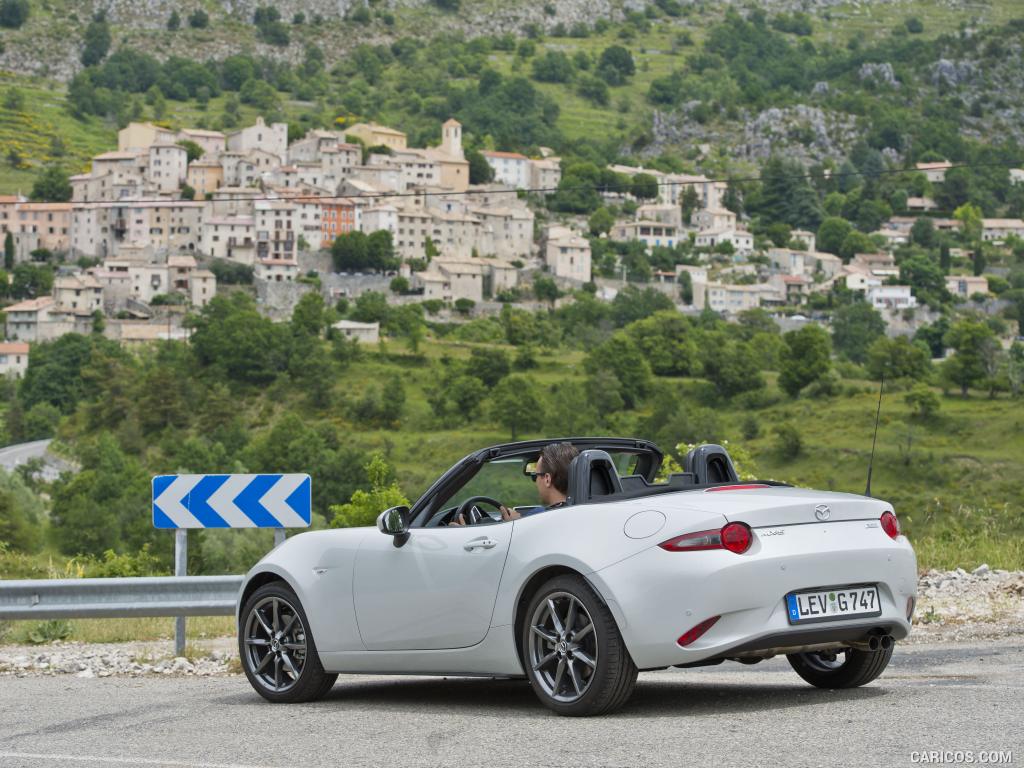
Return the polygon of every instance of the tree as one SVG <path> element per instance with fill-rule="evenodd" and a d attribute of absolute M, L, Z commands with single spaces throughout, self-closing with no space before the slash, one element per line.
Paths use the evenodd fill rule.
<path fill-rule="evenodd" d="M 61 166 L 51 165 L 46 167 L 34 182 L 30 195 L 31 199 L 36 201 L 59 202 L 67 202 L 71 200 L 72 190 L 68 174 Z"/>
<path fill-rule="evenodd" d="M 542 274 L 538 274 L 534 276 L 533 285 L 533 291 L 536 298 L 540 301 L 547 301 L 553 306 L 556 300 L 561 296 L 561 292 L 558 287 L 553 278 Z"/>
<path fill-rule="evenodd" d="M 883 336 L 876 339 L 867 349 L 866 364 L 869 375 L 873 380 L 880 380 L 883 376 L 889 380 L 902 378 L 917 381 L 925 381 L 931 372 L 929 352 L 922 342 L 912 342 L 906 337 L 887 338 Z"/>
<path fill-rule="evenodd" d="M 571 61 L 565 52 L 550 50 L 533 60 L 531 72 L 533 79 L 543 82 L 554 83 L 564 83 L 569 81 L 572 77 L 574 69 Z"/>
<path fill-rule="evenodd" d="M 740 393 L 760 389 L 766 386 L 758 368 L 757 356 L 749 343 L 729 339 L 723 334 L 710 334 L 705 340 L 706 345 L 702 351 L 703 375 L 723 397 L 730 398 Z"/>
<path fill-rule="evenodd" d="M 833 313 L 832 322 L 833 345 L 837 351 L 855 363 L 863 363 L 866 359 L 868 347 L 878 338 L 885 334 L 886 324 L 880 313 L 865 301 L 856 301 L 840 307 Z"/>
<path fill-rule="evenodd" d="M 381 453 L 375 452 L 365 466 L 365 470 L 370 486 L 370 490 L 358 489 L 353 493 L 348 503 L 329 507 L 332 514 L 331 528 L 372 526 L 380 513 L 394 506 L 408 506 L 409 502 L 393 479 L 393 469 L 389 466 Z"/>
<path fill-rule="evenodd" d="M 22 263 L 15 266 L 12 272 L 12 277 L 10 291 L 12 298 L 19 299 L 39 297 L 50 293 L 53 286 L 53 269 L 47 264 L 38 265 L 29 263 Z"/>
<path fill-rule="evenodd" d="M 513 441 L 522 433 L 541 429 L 544 424 L 544 395 L 540 387 L 532 377 L 515 373 L 507 377 L 495 386 L 491 396 L 490 414 L 497 422 L 509 430 Z"/>
<path fill-rule="evenodd" d="M 282 370 L 287 370 L 291 334 L 288 326 L 275 324 L 259 312 L 253 298 L 242 292 L 234 292 L 227 296 L 216 295 L 192 320 L 193 333 L 190 342 L 200 365 L 221 371 L 227 378 L 246 383 L 266 384 L 274 380 Z"/>
<path fill-rule="evenodd" d="M 939 265 L 928 255 L 921 253 L 916 253 L 903 259 L 900 265 L 900 280 L 912 287 L 913 294 L 922 302 L 927 303 L 931 306 L 939 306 L 949 300 L 949 296 L 945 283 L 945 277 Z"/>
<path fill-rule="evenodd" d="M 827 331 L 816 325 L 808 325 L 798 330 L 788 332 L 783 336 L 784 346 L 781 353 L 781 370 L 779 378 L 779 385 L 790 397 L 796 397 L 804 387 L 827 375 L 831 367 L 831 340 Z"/>
<path fill-rule="evenodd" d="M 975 244 L 981 240 L 983 224 L 982 218 L 983 214 L 979 207 L 971 203 L 965 203 L 955 209 L 953 215 L 961 224 L 961 233 L 966 243 Z"/>
<path fill-rule="evenodd" d="M 465 154 L 469 164 L 469 178 L 470 184 L 484 184 L 493 180 L 494 176 L 494 170 L 480 151 L 476 150 L 471 150 Z"/>
<path fill-rule="evenodd" d="M 816 237 L 816 247 L 821 251 L 836 255 L 840 255 L 840 249 L 847 235 L 853 230 L 853 226 L 844 218 L 832 216 L 824 219 L 818 229 Z"/>
<path fill-rule="evenodd" d="M 804 167 L 797 161 L 774 156 L 765 164 L 761 174 L 761 190 L 760 201 L 756 208 L 757 212 L 763 217 L 766 223 L 783 222 L 794 228 L 813 229 L 818 228 L 822 221 L 822 211 L 817 195 L 808 178 Z"/>
<path fill-rule="evenodd" d="M 4 269 L 9 273 L 14 269 L 15 255 L 15 245 L 12 232 L 8 230 L 5 235 L 4 242 Z"/>
<path fill-rule="evenodd" d="M 938 412 L 941 404 L 938 396 L 926 384 L 918 383 L 904 396 L 904 401 L 912 410 L 915 417 L 923 421 L 930 421 Z"/>
<path fill-rule="evenodd" d="M 173 9 L 169 17 L 167 24 L 167 29 L 171 31 L 176 31 L 180 29 L 181 23 L 181 17 L 178 9 Z"/>
<path fill-rule="evenodd" d="M 613 215 L 606 207 L 602 206 L 595 211 L 590 217 L 588 221 L 589 230 L 592 235 L 597 236 L 603 234 L 607 234 L 614 225 L 615 219 Z"/>
<path fill-rule="evenodd" d="M 627 78 L 635 74 L 635 63 L 629 50 L 622 46 L 615 45 L 604 49 L 599 59 L 597 69 L 598 75 L 610 85 L 622 85 Z"/>
<path fill-rule="evenodd" d="M 656 199 L 659 194 L 659 189 L 657 179 L 650 174 L 640 172 L 633 176 L 630 191 L 633 196 L 639 199 Z"/>
<path fill-rule="evenodd" d="M 839 256 L 846 262 L 850 261 L 853 257 L 859 253 L 871 253 L 877 250 L 876 246 L 869 236 L 862 232 L 855 230 L 851 230 L 845 237 L 839 250 Z"/>
<path fill-rule="evenodd" d="M 25 483 L 19 473 L 0 471 L 0 540 L 14 550 L 34 554 L 42 543 L 41 534 L 45 511 L 39 498 Z"/>
<path fill-rule="evenodd" d="M 608 86 L 605 81 L 595 76 L 588 74 L 584 74 L 579 78 L 577 87 L 579 95 L 599 106 L 608 106 L 610 97 Z"/>
<path fill-rule="evenodd" d="M 209 25 L 209 16 L 207 12 L 200 8 L 198 8 L 189 15 L 188 20 L 189 26 L 194 29 L 206 29 Z"/>
<path fill-rule="evenodd" d="M 950 381 L 960 387 L 962 396 L 967 397 L 969 387 L 978 383 L 986 376 L 986 357 L 989 345 L 995 341 L 995 336 L 989 325 L 983 322 L 965 318 L 954 323 L 944 337 L 945 344 L 956 352 L 943 366 L 943 374 Z"/>
<path fill-rule="evenodd" d="M 408 292 L 410 288 L 409 280 L 402 276 L 396 276 L 389 282 L 389 290 L 397 294 L 403 294 Z"/>
<path fill-rule="evenodd" d="M 508 357 L 504 350 L 489 348 L 474 348 L 466 365 L 466 373 L 479 379 L 489 388 L 493 388 L 505 377 L 509 375 L 511 369 Z"/>
<path fill-rule="evenodd" d="M 186 150 L 187 158 L 187 162 L 190 163 L 202 157 L 204 153 L 203 149 L 200 145 L 193 141 L 185 139 L 176 143 Z"/>
<path fill-rule="evenodd" d="M 946 211 L 952 211 L 967 202 L 971 193 L 971 180 L 969 170 L 963 167 L 954 167 L 945 172 L 943 181 L 939 186 L 934 197 L 936 202 L 940 208 Z"/>
<path fill-rule="evenodd" d="M 641 352 L 625 332 L 620 331 L 592 350 L 585 359 L 584 364 L 585 369 L 592 377 L 603 371 L 609 373 L 618 381 L 624 406 L 628 409 L 636 407 L 649 390 L 652 382 L 652 372 L 649 364 Z"/>
<path fill-rule="evenodd" d="M 84 36 L 84 45 L 80 60 L 84 66 L 92 66 L 100 63 L 105 57 L 109 50 L 111 43 L 111 35 L 109 25 L 105 16 L 101 14 L 92 19 L 86 29 Z"/>
<path fill-rule="evenodd" d="M 932 248 L 935 244 L 935 232 L 934 225 L 931 219 L 926 217 L 918 217 L 914 222 L 911 228 L 910 235 L 910 242 L 924 248 Z"/>
<path fill-rule="evenodd" d="M 10 29 L 15 29 L 19 28 L 28 20 L 30 13 L 30 6 L 28 0 L 0 0 L 0 26 Z"/>

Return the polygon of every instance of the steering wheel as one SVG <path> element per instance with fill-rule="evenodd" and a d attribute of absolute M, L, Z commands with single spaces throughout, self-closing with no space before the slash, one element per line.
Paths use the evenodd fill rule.
<path fill-rule="evenodd" d="M 478 523 L 482 519 L 483 515 L 476 506 L 477 503 L 484 502 L 500 510 L 502 503 L 490 497 L 479 495 L 470 497 L 461 503 L 453 515 L 452 520 L 458 520 L 461 515 L 468 525 L 473 525 Z"/>

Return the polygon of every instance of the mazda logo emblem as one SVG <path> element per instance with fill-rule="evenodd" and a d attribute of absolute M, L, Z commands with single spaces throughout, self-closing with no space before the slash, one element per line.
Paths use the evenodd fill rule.
<path fill-rule="evenodd" d="M 830 519 L 831 512 L 830 507 L 825 504 L 820 504 L 815 507 L 815 516 L 818 520 L 823 521 Z"/>

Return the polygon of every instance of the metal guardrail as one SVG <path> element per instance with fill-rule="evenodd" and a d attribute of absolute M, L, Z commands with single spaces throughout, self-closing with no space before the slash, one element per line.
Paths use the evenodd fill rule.
<path fill-rule="evenodd" d="M 189 576 L 102 578 L 45 580 L 0 580 L 0 620 L 16 620 L 86 618 L 169 617 L 232 615 L 244 577 L 240 576 Z"/>

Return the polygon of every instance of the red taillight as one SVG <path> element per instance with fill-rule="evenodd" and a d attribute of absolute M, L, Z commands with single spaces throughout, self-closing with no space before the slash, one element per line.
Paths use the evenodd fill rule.
<path fill-rule="evenodd" d="M 735 522 L 727 524 L 722 530 L 721 535 L 722 545 L 726 549 L 737 554 L 740 554 L 748 550 L 752 542 L 752 535 L 750 529 L 745 524 Z"/>
<path fill-rule="evenodd" d="M 677 641 L 678 645 L 684 647 L 690 645 L 700 637 L 717 622 L 720 616 L 714 616 L 694 626 L 679 637 Z"/>
<path fill-rule="evenodd" d="M 770 488 L 771 486 L 763 484 L 758 484 L 736 484 L 714 487 L 705 489 L 705 492 L 715 492 L 739 490 L 755 489 Z"/>
<path fill-rule="evenodd" d="M 752 534 L 748 526 L 742 523 L 734 522 L 728 524 L 721 529 L 701 531 L 685 534 L 663 542 L 659 546 L 667 551 L 675 552 L 726 549 L 735 553 L 740 554 L 748 550 L 752 542 Z"/>
<path fill-rule="evenodd" d="M 900 526 L 898 520 L 893 512 L 887 511 L 882 514 L 880 519 L 881 527 L 888 536 L 894 540 L 900 536 Z"/>

